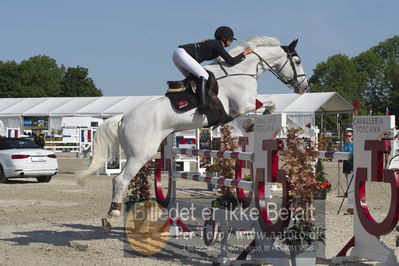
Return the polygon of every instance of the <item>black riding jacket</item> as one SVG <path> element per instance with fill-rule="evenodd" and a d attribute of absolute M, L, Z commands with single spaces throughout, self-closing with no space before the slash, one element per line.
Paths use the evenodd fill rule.
<path fill-rule="evenodd" d="M 246 56 L 242 53 L 234 57 L 231 56 L 224 48 L 220 40 L 212 39 L 214 40 L 209 40 L 201 42 L 182 45 L 178 47 L 185 49 L 185 51 L 199 63 L 206 61 L 215 59 L 216 57 L 221 56 L 226 62 L 232 66 L 242 61 Z"/>

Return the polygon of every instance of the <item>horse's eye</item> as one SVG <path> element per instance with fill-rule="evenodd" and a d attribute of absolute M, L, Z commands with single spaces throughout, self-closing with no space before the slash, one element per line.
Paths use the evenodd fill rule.
<path fill-rule="evenodd" d="M 300 64 L 301 63 L 301 59 L 299 57 L 295 57 L 295 62 L 296 64 Z"/>

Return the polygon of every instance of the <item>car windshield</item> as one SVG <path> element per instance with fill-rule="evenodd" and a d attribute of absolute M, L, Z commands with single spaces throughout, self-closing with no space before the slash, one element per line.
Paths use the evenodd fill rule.
<path fill-rule="evenodd" d="M 27 139 L 9 139 L 1 141 L 0 148 L 1 149 L 15 149 L 34 148 L 39 148 L 39 146 L 32 141 Z"/>

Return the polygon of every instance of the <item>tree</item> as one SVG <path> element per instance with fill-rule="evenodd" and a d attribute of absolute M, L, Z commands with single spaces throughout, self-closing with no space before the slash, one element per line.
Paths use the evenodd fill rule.
<path fill-rule="evenodd" d="M 60 84 L 63 79 L 63 67 L 59 68 L 55 60 L 47 56 L 35 56 L 21 62 L 19 66 L 20 70 L 20 80 L 23 87 L 27 96 L 24 97 L 56 97 L 60 95 Z"/>
<path fill-rule="evenodd" d="M 325 62 L 319 63 L 314 71 L 314 75 L 310 78 L 309 82 L 313 91 L 337 91 L 352 104 L 353 99 L 357 99 L 360 103 L 359 114 L 366 114 L 366 110 L 373 110 L 373 113 L 384 115 L 386 108 L 390 108 L 392 114 L 399 115 L 399 107 L 397 103 L 399 100 L 399 36 L 394 36 L 361 53 L 357 57 L 350 58 L 344 55 L 333 55 Z"/>
<path fill-rule="evenodd" d="M 355 65 L 358 73 L 363 77 L 363 81 L 362 94 L 364 97 L 364 101 L 366 104 L 368 109 L 374 112 L 384 112 L 384 100 L 387 95 L 387 91 L 384 82 L 384 76 L 381 70 L 381 65 L 383 64 L 383 60 L 381 57 L 369 50 L 362 53 L 352 59 Z"/>
<path fill-rule="evenodd" d="M 397 117 L 399 114 L 399 103 L 398 105 L 399 99 L 399 67 L 396 67 L 392 76 L 392 90 L 390 91 L 387 103 L 387 107 L 390 110 L 391 114 L 395 114 Z"/>
<path fill-rule="evenodd" d="M 60 96 L 70 97 L 74 97 L 81 96 L 79 97 L 92 96 L 101 96 L 102 94 L 101 90 L 97 89 L 92 79 L 88 77 L 88 69 L 78 66 L 76 68 L 70 67 L 67 70 L 61 85 L 61 91 L 62 91 Z"/>
<path fill-rule="evenodd" d="M 0 97 L 4 98 L 13 97 L 20 97 L 17 95 L 20 95 L 23 90 L 22 85 L 20 81 L 20 72 L 19 67 L 17 63 L 13 61 L 11 61 L 4 63 L 0 61 Z"/>
<path fill-rule="evenodd" d="M 365 113 L 366 111 L 364 99 L 362 95 L 362 89 L 364 86 L 364 75 L 358 72 L 355 65 L 351 59 L 344 55 L 339 54 L 330 57 L 326 62 L 319 63 L 316 67 L 312 76 L 309 80 L 309 82 L 313 92 L 329 92 L 333 91 L 337 92 L 345 98 L 349 103 L 353 103 L 355 99 L 359 101 L 361 108 L 358 112 Z M 324 126 L 327 128 L 335 128 L 336 118 L 331 116 L 326 116 L 324 122 Z M 340 123 L 345 124 L 349 123 L 351 119 L 351 116 L 347 115 L 345 116 L 340 116 Z"/>
<path fill-rule="evenodd" d="M 399 98 L 399 36 L 395 36 L 388 39 L 376 46 L 370 49 L 370 50 L 382 59 L 382 64 L 379 66 L 381 69 L 383 80 L 384 89 L 386 90 L 386 101 L 384 101 L 386 107 L 391 110 L 392 114 L 399 115 L 399 108 L 398 104 Z"/>
<path fill-rule="evenodd" d="M 309 81 L 312 91 L 323 92 L 335 91 L 339 93 L 350 103 L 352 103 L 354 99 L 358 99 L 361 103 L 365 101 L 362 95 L 362 90 L 365 85 L 365 76 L 361 73 L 358 72 L 355 64 L 351 59 L 344 55 L 339 54 L 330 57 L 326 62 L 319 63 L 316 67 L 312 76 Z"/>
<path fill-rule="evenodd" d="M 88 69 L 79 66 L 75 68 L 71 67 L 67 69 L 62 65 L 58 67 L 56 60 L 44 55 L 35 56 L 23 61 L 19 64 L 14 61 L 0 62 L 0 97 L 59 97 L 66 96 L 70 97 L 87 96 L 102 96 L 101 90 L 97 89 L 92 79 L 88 78 Z"/>

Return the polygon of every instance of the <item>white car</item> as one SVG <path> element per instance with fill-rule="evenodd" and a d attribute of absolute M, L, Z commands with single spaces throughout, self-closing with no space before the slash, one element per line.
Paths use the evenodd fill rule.
<path fill-rule="evenodd" d="M 31 140 L 22 138 L 0 138 L 0 183 L 6 183 L 8 178 L 29 177 L 35 177 L 40 182 L 48 182 L 51 180 L 52 176 L 56 174 L 58 170 L 58 164 L 56 154 L 53 152 L 48 150 L 42 149 Z"/>

